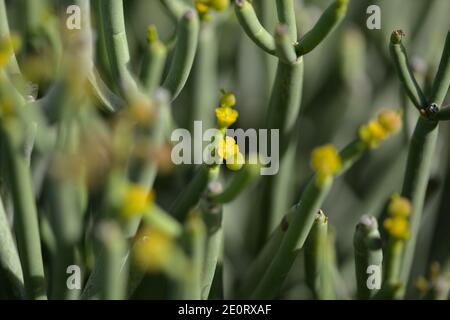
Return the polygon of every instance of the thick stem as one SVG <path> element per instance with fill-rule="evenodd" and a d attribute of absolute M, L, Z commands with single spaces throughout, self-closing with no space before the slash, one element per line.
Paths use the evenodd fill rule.
<path fill-rule="evenodd" d="M 296 21 L 295 4 L 295 0 L 276 0 L 277 11 L 279 22 L 288 26 L 289 32 L 289 37 L 292 43 L 297 42 L 297 28 Z"/>
<path fill-rule="evenodd" d="M 357 285 L 357 299 L 370 299 L 376 292 L 376 290 L 371 290 L 368 285 L 368 276 L 369 278 L 368 268 L 372 266 L 378 267 L 381 271 L 383 257 L 382 248 L 382 243 L 376 218 L 372 216 L 363 215 L 361 218 L 356 228 L 353 240 L 355 260 L 355 270 Z"/>
<path fill-rule="evenodd" d="M 15 217 L 15 228 L 17 239 L 20 258 L 24 275 L 24 281 L 26 293 L 26 297 L 30 299 L 46 299 L 46 293 L 44 272 L 40 241 L 38 220 L 30 172 L 22 153 L 20 139 L 20 132 L 15 128 L 7 128 L 1 127 L 1 135 L 5 142 L 9 167 L 9 179 L 13 198 Z"/>

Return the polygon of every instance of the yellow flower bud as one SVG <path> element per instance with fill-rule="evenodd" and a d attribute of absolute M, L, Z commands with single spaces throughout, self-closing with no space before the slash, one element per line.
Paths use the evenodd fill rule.
<path fill-rule="evenodd" d="M 236 142 L 232 137 L 231 137 L 226 136 L 225 139 L 220 140 L 218 144 L 218 154 L 222 159 L 226 160 L 229 158 L 234 157 L 238 152 L 239 154 L 239 147 Z"/>
<path fill-rule="evenodd" d="M 337 151 L 334 146 L 329 144 L 317 148 L 313 150 L 311 158 L 311 166 L 317 175 L 317 181 L 318 185 L 323 185 L 326 181 L 340 170 L 341 166 L 341 160 L 339 155 Z"/>
<path fill-rule="evenodd" d="M 379 113 L 377 118 L 380 125 L 386 132 L 390 134 L 394 134 L 396 133 L 401 129 L 402 125 L 402 121 L 400 115 L 396 112 L 389 110 L 384 110 Z"/>
<path fill-rule="evenodd" d="M 387 134 L 383 127 L 378 123 L 379 122 L 374 120 L 370 122 L 369 123 L 369 124 L 361 127 L 359 133 L 360 139 L 364 142 L 370 147 L 372 148 L 377 147 L 381 140 L 385 138 Z"/>
<path fill-rule="evenodd" d="M 134 258 L 138 266 L 149 272 L 156 272 L 164 269 L 167 265 L 174 250 L 174 239 L 166 233 L 154 227 L 146 227 L 138 233 L 135 244 L 133 248 Z"/>
<path fill-rule="evenodd" d="M 409 237 L 409 224 L 408 220 L 404 217 L 400 216 L 394 216 L 386 219 L 385 220 L 383 225 L 386 230 L 389 234 L 389 235 L 398 240 L 407 240 Z"/>
<path fill-rule="evenodd" d="M 210 0 L 210 5 L 214 10 L 218 11 L 222 11 L 229 7 L 230 3 L 230 0 Z"/>
<path fill-rule="evenodd" d="M 229 107 L 220 107 L 215 109 L 218 127 L 221 129 L 223 128 L 227 128 L 230 126 L 235 123 L 239 115 L 237 111 Z"/>
<path fill-rule="evenodd" d="M 388 210 L 389 215 L 394 216 L 398 216 L 406 218 L 410 215 L 411 209 L 411 204 L 409 200 L 403 197 L 401 197 L 397 194 L 394 194 L 388 206 L 387 212 Z"/>
<path fill-rule="evenodd" d="M 139 185 L 131 184 L 127 189 L 124 196 L 122 207 L 120 212 L 122 217 L 127 220 L 140 215 L 146 210 L 150 207 L 154 200 L 154 195 L 152 192 L 148 192 L 147 189 Z"/>
<path fill-rule="evenodd" d="M 223 92 L 223 94 L 220 100 L 220 106 L 223 107 L 233 107 L 236 103 L 236 98 L 234 94 L 230 92 Z"/>
<path fill-rule="evenodd" d="M 206 1 L 202 0 L 196 0 L 195 3 L 195 7 L 200 16 L 205 15 L 207 14 L 209 10 L 209 6 Z"/>

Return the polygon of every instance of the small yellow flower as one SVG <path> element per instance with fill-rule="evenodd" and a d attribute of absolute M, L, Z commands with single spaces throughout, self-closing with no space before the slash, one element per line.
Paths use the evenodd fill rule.
<path fill-rule="evenodd" d="M 135 184 L 131 184 L 127 189 L 124 196 L 123 203 L 121 210 L 121 216 L 126 219 L 130 219 L 134 217 L 142 214 L 150 207 L 154 200 L 154 195 L 152 192 L 148 192 L 146 188 Z"/>
<path fill-rule="evenodd" d="M 239 153 L 239 147 L 236 142 L 232 137 L 226 137 L 218 142 L 218 147 L 218 151 L 217 149 L 218 154 L 222 159 L 226 160 L 233 157 L 237 154 Z"/>
<path fill-rule="evenodd" d="M 174 241 L 172 237 L 158 229 L 153 227 L 146 227 L 138 233 L 136 242 L 133 248 L 134 257 L 137 264 L 143 269 L 149 272 L 156 272 L 164 269 L 169 261 L 174 248 Z"/>
<path fill-rule="evenodd" d="M 387 133 L 383 127 L 376 120 L 372 120 L 368 125 L 364 126 L 361 127 L 359 133 L 360 139 L 365 142 L 368 146 L 372 148 L 377 147 L 381 140 L 383 140 L 387 135 Z"/>
<path fill-rule="evenodd" d="M 388 206 L 387 212 L 388 210 L 389 215 L 393 216 L 397 216 L 401 217 L 406 218 L 410 215 L 411 209 L 411 204 L 409 200 L 407 198 L 401 197 L 397 194 L 394 194 Z"/>
<path fill-rule="evenodd" d="M 317 181 L 318 185 L 323 185 L 326 181 L 330 177 L 337 173 L 341 167 L 341 160 L 339 155 L 335 147 L 329 144 L 317 148 L 313 150 L 311 158 L 311 166 L 317 175 Z"/>
<path fill-rule="evenodd" d="M 200 16 L 206 15 L 207 14 L 209 10 L 209 6 L 207 1 L 203 0 L 196 0 L 195 3 L 195 7 Z"/>
<path fill-rule="evenodd" d="M 0 39 L 0 68 L 2 68 L 6 65 L 13 54 L 20 46 L 20 40 L 21 39 L 16 36 L 10 36 L 12 37 L 7 37 Z"/>
<path fill-rule="evenodd" d="M 402 126 L 402 121 L 400 116 L 398 112 L 393 111 L 389 110 L 384 110 L 379 113 L 377 118 L 378 122 L 383 129 L 388 133 L 390 134 L 394 134 L 398 132 L 401 128 Z"/>
<path fill-rule="evenodd" d="M 222 11 L 229 7 L 230 3 L 230 0 L 210 0 L 210 4 L 211 8 L 212 8 L 217 11 Z"/>
<path fill-rule="evenodd" d="M 359 137 L 368 147 L 373 148 L 377 147 L 381 141 L 386 139 L 391 135 L 397 133 L 400 129 L 402 125 L 401 119 L 398 113 L 393 111 L 387 110 L 382 110 L 378 115 L 376 119 L 372 120 L 366 125 L 360 127 L 359 132 Z"/>
<path fill-rule="evenodd" d="M 238 112 L 230 107 L 220 107 L 215 110 L 216 112 L 217 123 L 219 128 L 227 128 L 236 122 L 236 121 L 238 117 Z"/>
<path fill-rule="evenodd" d="M 389 234 L 389 235 L 398 240 L 407 240 L 409 237 L 409 224 L 408 220 L 404 217 L 400 216 L 393 216 L 386 219 L 385 220 L 383 225 L 386 230 Z"/>
<path fill-rule="evenodd" d="M 220 100 L 220 106 L 223 107 L 233 107 L 236 103 L 236 98 L 234 94 L 230 92 L 227 92 L 223 91 L 222 96 Z"/>

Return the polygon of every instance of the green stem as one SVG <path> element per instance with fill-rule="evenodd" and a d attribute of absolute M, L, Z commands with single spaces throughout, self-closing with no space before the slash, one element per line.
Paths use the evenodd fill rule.
<path fill-rule="evenodd" d="M 125 22 L 123 3 L 123 0 L 110 0 L 101 2 L 101 14 L 105 41 L 108 48 L 109 59 L 111 71 L 115 81 L 115 85 L 124 92 L 130 89 L 136 89 L 136 84 L 129 70 L 130 58 Z"/>
<path fill-rule="evenodd" d="M 206 231 L 204 223 L 196 210 L 188 217 L 186 227 L 186 238 L 190 257 L 189 274 L 185 280 L 182 290 L 182 299 L 196 300 L 200 300 L 202 296 L 201 288 L 202 282 L 202 276 L 204 264 L 205 242 Z"/>
<path fill-rule="evenodd" d="M 168 12 L 173 20 L 178 21 L 180 20 L 185 12 L 191 8 L 181 0 L 160 0 L 161 3 Z"/>
<path fill-rule="evenodd" d="M 447 94 L 450 84 L 450 30 L 446 37 L 445 45 L 436 77 L 434 81 L 430 99 L 430 103 L 436 103 L 440 108 Z"/>
<path fill-rule="evenodd" d="M 218 194 L 211 195 L 211 198 L 214 202 L 223 204 L 228 203 L 234 200 L 259 174 L 260 166 L 256 164 L 246 163 L 239 172 L 238 172 L 232 177 L 231 181 L 223 191 Z"/>
<path fill-rule="evenodd" d="M 3 204 L 1 197 L 0 200 L 0 244 L 1 242 L 0 251 L 0 279 L 6 289 L 10 291 L 10 298 L 17 299 L 23 298 L 24 292 L 24 285 L 23 274 L 18 253 Z"/>
<path fill-rule="evenodd" d="M 167 49 L 165 45 L 158 38 L 148 44 L 144 54 L 144 58 L 142 66 L 141 71 L 140 79 L 146 91 L 151 95 L 158 88 L 164 69 L 166 59 L 167 55 Z"/>
<path fill-rule="evenodd" d="M 386 258 L 384 264 L 383 286 L 382 291 L 387 291 L 383 288 L 386 288 L 394 286 L 399 285 L 405 286 L 405 283 L 400 281 L 400 276 L 404 244 L 403 240 L 390 239 L 387 246 L 385 256 L 386 254 Z"/>
<path fill-rule="evenodd" d="M 246 33 L 255 43 L 258 46 L 265 51 L 270 54 L 275 55 L 275 41 L 273 36 L 263 27 L 258 18 L 252 4 L 247 0 L 235 0 L 235 11 L 240 24 Z"/>
<path fill-rule="evenodd" d="M 376 292 L 376 291 L 368 287 L 368 268 L 371 266 L 375 266 L 381 269 L 382 265 L 383 255 L 381 245 L 382 247 L 382 241 L 380 235 L 376 218 L 372 216 L 363 215 L 361 218 L 359 223 L 357 224 L 353 240 L 355 260 L 355 269 L 357 285 L 357 293 L 356 295 L 358 299 L 370 299 Z"/>
<path fill-rule="evenodd" d="M 170 211 L 172 215 L 181 221 L 186 217 L 189 211 L 199 200 L 207 185 L 210 180 L 211 175 L 215 175 L 219 168 L 219 166 L 210 169 L 207 165 L 203 165 L 198 168 L 195 175 L 186 188 L 176 199 Z"/>
<path fill-rule="evenodd" d="M 312 228 L 305 243 L 304 259 L 306 283 L 313 293 L 315 299 L 325 299 L 326 297 L 324 288 L 325 286 L 326 274 L 329 270 L 329 266 L 327 262 L 328 241 L 327 237 L 328 229 L 328 219 L 320 209 L 316 215 Z"/>
<path fill-rule="evenodd" d="M 191 104 L 192 109 L 190 112 L 190 123 L 186 126 L 192 130 L 194 121 L 202 121 L 203 130 L 213 128 L 213 110 L 215 106 L 216 93 L 218 92 L 218 51 L 217 26 L 215 22 L 211 21 L 202 21 L 200 29 L 198 48 L 192 74 L 194 78 L 193 89 Z"/>
<path fill-rule="evenodd" d="M 287 25 L 290 39 L 292 43 L 297 41 L 297 32 L 296 17 L 294 0 L 276 0 L 277 11 L 279 22 L 283 24 Z"/>
<path fill-rule="evenodd" d="M 172 101 L 176 99 L 185 85 L 192 67 L 197 49 L 200 23 L 197 13 L 192 10 L 187 10 L 177 24 L 177 40 L 174 55 L 166 78 L 163 83 L 163 87 L 167 89 L 171 93 Z"/>
<path fill-rule="evenodd" d="M 102 248 L 102 254 L 104 255 L 105 267 L 101 272 L 101 277 L 100 298 L 104 300 L 123 300 L 126 296 L 127 271 L 123 269 L 127 267 L 123 262 L 123 257 L 125 254 L 127 249 L 127 245 L 124 237 L 118 225 L 112 222 L 103 222 L 99 230 L 100 243 Z"/>
<path fill-rule="evenodd" d="M 20 138 L 21 134 L 18 128 L 9 128 L 1 127 L 1 135 L 5 142 L 9 167 L 9 179 L 13 198 L 15 217 L 15 228 L 24 278 L 26 297 L 30 299 L 46 299 L 45 281 L 42 257 L 37 212 L 32 185 L 31 177 L 27 163 L 22 154 Z"/>
<path fill-rule="evenodd" d="M 412 205 L 410 220 L 410 237 L 405 244 L 404 249 L 404 253 L 400 280 L 405 287 L 409 277 L 413 259 L 416 242 L 422 217 L 425 195 L 427 187 L 438 134 L 438 127 L 437 122 L 420 117 L 417 124 L 410 142 L 407 164 L 403 185 L 402 196 L 410 200 Z M 402 296 L 404 290 L 397 292 Z"/>
<path fill-rule="evenodd" d="M 301 38 L 297 47 L 297 54 L 300 56 L 304 55 L 310 52 L 324 40 L 340 23 L 344 18 L 346 14 L 348 2 L 350 0 L 336 0 L 325 10 L 321 16 L 318 21 L 309 32 L 305 34 L 303 38 Z"/>
<path fill-rule="evenodd" d="M 3 40 L 10 37 L 10 32 L 7 13 L 5 2 L 5 0 L 0 0 L 0 40 Z M 18 63 L 15 54 L 11 56 L 7 65 L 7 70 L 9 74 L 15 75 L 19 75 L 20 71 Z"/>
<path fill-rule="evenodd" d="M 278 291 L 293 263 L 295 250 L 302 247 L 313 224 L 315 216 L 331 188 L 332 181 L 320 186 L 317 185 L 315 176 L 309 182 L 301 197 L 299 204 L 294 213 L 291 221 L 288 222 L 288 226 L 279 226 L 286 231 L 280 245 L 270 264 L 268 265 L 264 274 L 253 294 L 251 298 L 258 299 L 265 299 L 273 297 Z M 349 145 L 340 153 L 342 162 L 342 166 L 339 174 L 345 172 L 364 152 L 367 148 L 365 144 L 357 140 Z M 282 224 L 287 223 L 284 219 Z"/>
<path fill-rule="evenodd" d="M 406 92 L 409 97 L 415 106 L 420 110 L 428 106 L 427 100 L 424 94 L 418 84 L 411 69 L 410 70 L 407 54 L 405 49 L 401 41 L 402 36 L 401 31 L 394 31 L 391 37 L 390 46 L 390 51 L 398 74 Z"/>
<path fill-rule="evenodd" d="M 206 234 L 205 253 L 201 287 L 201 297 L 203 300 L 207 300 L 209 296 L 216 271 L 218 261 L 221 254 L 222 243 L 223 239 L 222 220 L 223 206 L 213 200 L 214 195 L 217 194 L 217 190 L 214 190 L 214 185 L 217 189 L 221 190 L 221 186 L 218 182 L 217 184 L 210 184 L 209 190 L 209 194 L 201 201 L 200 206 L 202 217 L 206 227 Z"/>
<path fill-rule="evenodd" d="M 290 38 L 289 37 L 289 30 L 287 25 L 279 25 L 276 29 L 275 37 L 276 51 L 278 56 L 283 62 L 288 63 L 293 63 L 297 60 L 297 56 L 294 47 Z"/>

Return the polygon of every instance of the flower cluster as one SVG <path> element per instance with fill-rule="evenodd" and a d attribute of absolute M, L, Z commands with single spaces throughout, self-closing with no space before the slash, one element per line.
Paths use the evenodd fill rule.
<path fill-rule="evenodd" d="M 333 145 L 329 144 L 317 148 L 313 150 L 311 158 L 311 166 L 316 173 L 316 182 L 318 186 L 322 186 L 333 176 L 340 170 L 341 166 L 341 159 L 336 149 Z"/>
<path fill-rule="evenodd" d="M 407 240 L 409 237 L 409 223 L 408 218 L 410 214 L 411 210 L 411 205 L 409 200 L 394 193 L 388 206 L 388 211 L 389 217 L 385 219 L 384 223 L 384 227 L 391 237 L 397 240 Z"/>
<path fill-rule="evenodd" d="M 228 8 L 230 4 L 230 0 L 195 0 L 195 5 L 196 9 L 200 16 L 202 20 L 207 20 L 210 18 L 209 13 L 212 10 L 218 11 L 222 11 Z"/>
<path fill-rule="evenodd" d="M 228 92 L 224 92 L 220 100 L 220 106 L 215 110 L 216 114 L 217 124 L 219 129 L 225 129 L 235 123 L 239 115 L 237 111 L 232 108 L 236 103 L 235 97 L 232 93 Z"/>
<path fill-rule="evenodd" d="M 217 153 L 220 158 L 226 161 L 227 168 L 233 171 L 237 171 L 240 170 L 244 163 L 244 156 L 239 152 L 239 147 L 234 138 L 226 136 L 223 136 L 218 140 Z M 219 102 L 220 106 L 216 110 L 217 128 L 222 131 L 234 124 L 238 117 L 238 112 L 232 108 L 236 103 L 236 99 L 233 93 L 223 91 L 222 96 Z"/>
<path fill-rule="evenodd" d="M 359 130 L 359 137 L 365 144 L 371 148 L 377 147 L 381 141 L 386 139 L 390 136 L 396 133 L 401 129 L 402 123 L 400 115 L 396 112 L 389 110 L 382 110 L 375 119 L 371 120 L 368 124 L 362 126 Z"/>

